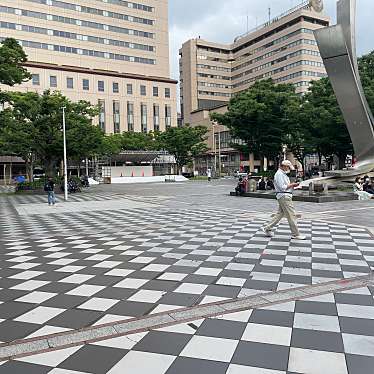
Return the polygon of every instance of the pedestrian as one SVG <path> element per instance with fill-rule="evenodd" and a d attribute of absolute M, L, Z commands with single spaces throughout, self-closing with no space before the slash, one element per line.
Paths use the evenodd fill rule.
<path fill-rule="evenodd" d="M 55 185 L 53 180 L 50 176 L 44 186 L 44 191 L 48 193 L 48 206 L 55 205 L 56 201 L 54 190 Z"/>
<path fill-rule="evenodd" d="M 265 191 L 266 189 L 266 182 L 264 178 L 265 177 L 261 177 L 261 178 L 258 185 L 258 190 Z"/>
<path fill-rule="evenodd" d="M 212 172 L 210 168 L 207 169 L 207 175 L 209 183 L 211 181 L 212 173 Z"/>
<path fill-rule="evenodd" d="M 287 218 L 292 234 L 292 239 L 301 240 L 305 240 L 306 236 L 300 234 L 297 224 L 296 214 L 292 199 L 293 191 L 294 188 L 299 186 L 299 183 L 291 183 L 288 175 L 290 171 L 295 169 L 291 162 L 285 159 L 282 163 L 274 178 L 274 182 L 279 209 L 275 216 L 266 224 L 262 227 L 262 231 L 269 237 L 274 236 L 273 229 L 283 218 Z"/>

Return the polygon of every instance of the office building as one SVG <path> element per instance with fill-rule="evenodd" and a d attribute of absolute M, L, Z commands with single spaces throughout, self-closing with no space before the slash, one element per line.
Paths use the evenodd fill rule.
<path fill-rule="evenodd" d="M 311 81 L 326 76 L 326 72 L 312 31 L 329 25 L 329 18 L 322 14 L 314 12 L 309 5 L 309 0 L 303 3 L 266 23 L 238 37 L 230 44 L 226 45 L 203 40 L 199 38 L 190 40 L 184 43 L 180 51 L 180 75 L 181 87 L 180 91 L 182 115 L 184 123 L 193 123 L 192 113 L 197 110 L 207 110 L 227 104 L 231 97 L 237 93 L 244 91 L 258 80 L 271 78 L 277 83 L 289 83 L 294 84 L 298 93 L 306 92 Z"/>
<path fill-rule="evenodd" d="M 47 89 L 60 91 L 73 101 L 84 100 L 100 105 L 100 113 L 96 123 L 107 133 L 121 133 L 125 131 L 147 132 L 157 130 L 163 131 L 170 126 L 177 126 L 176 89 L 177 82 L 170 79 L 168 17 L 168 0 L 137 0 L 131 1 L 112 0 L 0 0 L 0 39 L 12 37 L 18 40 L 28 55 L 27 69 L 32 73 L 32 80 L 12 89 L 20 91 L 35 91 L 40 93 Z"/>

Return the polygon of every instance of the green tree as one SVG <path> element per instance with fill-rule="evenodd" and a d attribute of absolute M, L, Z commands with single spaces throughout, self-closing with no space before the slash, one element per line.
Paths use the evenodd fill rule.
<path fill-rule="evenodd" d="M 211 119 L 222 125 L 226 126 L 230 131 L 233 138 L 242 140 L 244 145 L 235 146 L 242 151 L 255 154 L 262 160 L 265 156 L 270 160 L 276 160 L 282 149 L 283 140 L 287 130 L 288 112 L 288 108 L 300 99 L 295 92 L 294 86 L 287 84 L 274 85 L 276 84 L 270 79 L 257 82 L 247 90 L 237 95 L 230 100 L 228 107 L 228 111 L 224 114 L 212 113 Z"/>
<path fill-rule="evenodd" d="M 157 134 L 151 133 L 153 132 L 148 133 L 136 132 L 124 132 L 122 135 L 122 149 L 128 151 L 135 151 L 144 150 L 142 151 L 156 150 L 158 146 L 157 140 Z"/>
<path fill-rule="evenodd" d="M 374 50 L 372 52 L 359 58 L 359 67 L 360 75 L 365 93 L 366 98 L 368 102 L 372 112 L 374 113 Z"/>
<path fill-rule="evenodd" d="M 15 92 L 8 95 L 8 101 L 10 105 L 4 111 L 0 113 L 0 123 L 2 124 L 0 128 L 0 141 L 1 153 L 5 155 L 15 155 L 20 157 L 25 161 L 26 171 L 30 181 L 32 179 L 34 162 L 36 161 L 36 152 L 35 133 L 33 123 L 37 115 L 39 106 L 39 95 L 31 92 L 25 93 L 19 93 Z"/>
<path fill-rule="evenodd" d="M 21 65 L 27 61 L 27 56 L 22 48 L 15 39 L 11 38 L 7 38 L 1 43 L 0 48 L 0 83 L 5 85 L 12 86 L 23 83 L 31 78 L 30 73 Z"/>
<path fill-rule="evenodd" d="M 120 134 L 111 134 L 104 137 L 102 141 L 100 149 L 98 153 L 101 155 L 111 157 L 111 156 L 119 154 L 122 150 L 122 135 Z"/>
<path fill-rule="evenodd" d="M 333 90 L 328 78 L 323 78 L 319 80 L 313 81 L 309 89 L 308 93 L 304 95 L 302 105 L 299 111 L 299 123 L 302 127 L 303 131 L 307 136 L 308 141 L 313 147 L 318 154 L 321 162 L 322 156 L 329 160 L 334 154 L 339 158 L 339 168 L 344 168 L 347 155 L 353 153 L 353 149 L 351 139 Z"/>
<path fill-rule="evenodd" d="M 207 128 L 202 126 L 192 127 L 187 125 L 183 127 L 172 127 L 168 129 L 163 133 L 160 133 L 157 137 L 157 142 L 160 148 L 165 150 L 175 157 L 176 162 L 179 174 L 181 172 L 183 166 L 193 161 L 193 158 L 207 151 L 207 148 L 205 142 L 206 138 Z"/>
<path fill-rule="evenodd" d="M 32 164 L 32 160 L 37 159 L 49 175 L 54 175 L 57 166 L 62 159 L 63 153 L 62 112 L 62 107 L 65 107 L 66 119 L 67 152 L 69 159 L 80 162 L 84 158 L 93 156 L 101 151 L 104 135 L 98 127 L 92 125 L 92 120 L 98 114 L 98 109 L 87 102 L 82 101 L 74 103 L 69 100 L 58 92 L 45 91 L 42 95 L 31 93 L 10 93 L 11 106 L 5 110 L 7 119 L 2 127 L 2 137 L 5 141 L 7 149 L 11 149 L 12 153 L 24 158 L 28 165 Z"/>

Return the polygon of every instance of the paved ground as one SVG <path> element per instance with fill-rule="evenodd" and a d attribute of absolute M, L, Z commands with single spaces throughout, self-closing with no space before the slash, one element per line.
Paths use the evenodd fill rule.
<path fill-rule="evenodd" d="M 235 181 L 220 181 L 211 183 L 199 182 L 171 184 L 99 186 L 72 197 L 69 203 L 58 203 L 56 207 L 48 207 L 43 196 L 0 196 L 0 342 L 11 343 L 16 340 L 60 333 L 193 306 L 295 288 L 367 275 L 374 269 L 374 240 L 371 230 L 374 225 L 374 204 L 370 202 L 350 202 L 319 205 L 307 203 L 296 203 L 301 216 L 300 229 L 308 238 L 306 242 L 289 241 L 290 233 L 286 223 L 281 224 L 274 238 L 268 239 L 258 230 L 277 204 L 271 200 L 229 197 L 228 193 Z M 337 293 L 326 291 L 320 296 L 233 314 L 224 314 L 217 318 L 204 318 L 188 323 L 120 337 L 0 363 L 0 373 L 104 374 L 123 373 L 126 369 L 131 373 L 174 374 L 197 373 L 260 374 L 298 373 L 327 374 L 369 374 L 374 364 L 374 288 L 370 286 Z"/>

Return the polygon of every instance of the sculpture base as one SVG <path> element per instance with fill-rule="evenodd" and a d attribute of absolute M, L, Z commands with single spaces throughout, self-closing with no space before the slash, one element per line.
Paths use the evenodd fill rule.
<path fill-rule="evenodd" d="M 327 195 L 321 194 L 315 194 L 311 195 L 302 191 L 298 191 L 298 192 L 294 194 L 293 199 L 295 201 L 317 203 L 327 203 L 347 201 L 353 201 L 358 200 L 358 196 L 353 193 L 347 192 L 332 192 Z M 266 192 L 259 191 L 255 192 L 248 192 L 238 197 L 260 198 L 265 199 L 276 199 L 276 196 L 274 192 Z M 229 196 L 236 196 L 235 192 L 231 192 Z"/>

